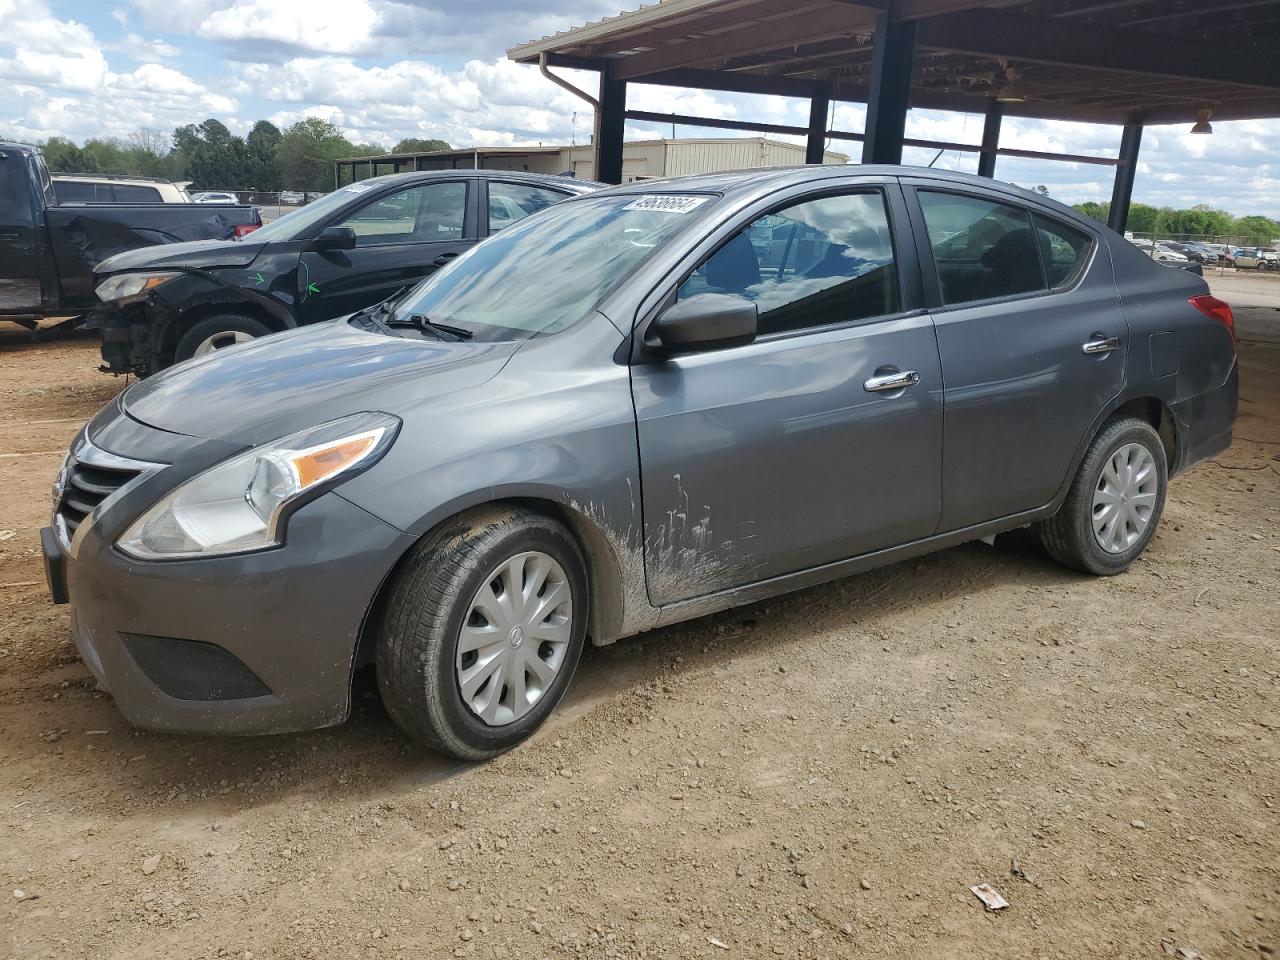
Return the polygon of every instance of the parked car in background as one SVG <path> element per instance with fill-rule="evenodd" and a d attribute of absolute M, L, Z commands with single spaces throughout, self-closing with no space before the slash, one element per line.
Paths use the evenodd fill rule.
<path fill-rule="evenodd" d="M 60 174 L 51 175 L 55 195 L 58 203 L 190 203 L 193 199 L 185 189 L 187 184 L 156 178 L 90 174 Z"/>
<path fill-rule="evenodd" d="M 1032 524 L 1060 564 L 1095 575 L 1120 574 L 1143 553 L 1160 523 L 1169 477 L 1227 448 L 1237 408 L 1237 370 L 1231 310 L 1195 275 L 1157 265 L 1100 224 L 1040 195 L 977 177 L 916 168 L 810 166 L 635 183 L 569 199 L 506 228 L 382 307 L 207 356 L 131 386 L 78 435 L 56 485 L 55 514 L 41 536 L 54 599 L 70 601 L 77 648 L 129 721 L 144 727 L 208 733 L 265 733 L 339 724 L 350 712 L 352 668 L 372 661 L 389 715 L 419 743 L 469 760 L 490 757 L 530 736 L 564 695 L 587 637 L 596 644 Z M 466 182 L 469 207 L 498 185 L 509 175 L 477 171 Z M 347 228 L 344 193 L 304 234 Z M 384 199 L 416 179 L 368 183 Z M 1144 578 L 1125 593 L 1160 590 Z"/>
<path fill-rule="evenodd" d="M 95 305 L 93 271 L 99 262 L 123 251 L 183 241 L 228 240 L 252 230 L 262 223 L 257 207 L 236 205 L 211 209 L 188 203 L 70 202 L 58 196 L 39 149 L 25 145 L 0 142 L 0 318 L 33 327 L 41 318 L 80 315 Z"/>
<path fill-rule="evenodd" d="M 1215 253 L 1218 257 L 1218 265 L 1226 267 L 1235 267 L 1234 258 L 1231 248 L 1227 244 L 1209 243 L 1204 243 L 1204 247 Z"/>
<path fill-rule="evenodd" d="M 408 173 L 363 180 L 288 213 L 240 242 L 192 245 L 124 254 L 100 264 L 94 284 L 102 304 L 89 321 L 102 330 L 102 357 L 109 372 L 145 376 L 168 365 L 274 332 L 343 315 L 374 304 L 419 280 L 492 233 L 544 207 L 600 185 L 570 178 L 479 170 Z"/>
<path fill-rule="evenodd" d="M 283 191 L 278 194 L 279 203 L 285 205 L 301 205 L 305 198 L 303 193 L 296 191 Z"/>
<path fill-rule="evenodd" d="M 1183 264 L 1188 262 L 1189 258 L 1166 242 L 1162 241 L 1157 241 L 1148 253 L 1152 258 L 1159 262 Z"/>
<path fill-rule="evenodd" d="M 1269 256 L 1267 251 L 1260 248 L 1236 248 L 1233 252 L 1236 268 L 1241 269 L 1268 270 L 1276 268 L 1277 264 L 1274 256 Z"/>
<path fill-rule="evenodd" d="M 204 191 L 193 195 L 194 202 L 208 204 L 214 203 L 218 204 L 227 203 L 235 203 L 239 201 L 237 197 L 234 193 L 219 191 Z"/>
<path fill-rule="evenodd" d="M 1165 241 L 1164 246 L 1179 253 L 1188 260 L 1205 265 L 1216 264 L 1218 258 L 1216 254 L 1197 243 L 1180 241 Z"/>

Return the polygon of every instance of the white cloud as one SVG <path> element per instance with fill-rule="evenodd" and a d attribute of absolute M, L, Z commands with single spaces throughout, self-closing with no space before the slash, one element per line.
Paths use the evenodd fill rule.
<path fill-rule="evenodd" d="M 310 114 L 332 120 L 350 139 L 389 145 L 404 137 L 439 137 L 460 145 L 586 142 L 593 124 L 590 106 L 540 77 L 536 68 L 511 64 L 501 55 L 507 46 L 634 6 L 634 0 L 337 0 L 119 0 L 81 18 L 97 25 L 102 37 L 79 19 L 54 15 L 49 0 L 0 0 L 0 87 L 6 92 L 0 134 L 25 138 L 125 136 L 142 125 L 164 129 L 216 116 L 241 133 L 261 116 L 283 126 Z M 1213 136 L 1191 136 L 1188 124 L 1145 131 L 1135 200 L 1178 207 L 1207 202 L 1238 214 L 1261 212 L 1280 217 L 1280 125 L 1275 121 L 1214 122 Z M 631 85 L 628 106 L 641 110 L 804 126 L 809 114 L 806 100 Z M 1001 144 L 1031 150 L 1114 157 L 1119 147 L 1119 127 L 1005 118 Z M 1053 196 L 1068 202 L 1109 198 L 1113 170 L 1106 166 L 1000 157 L 996 175 L 1027 186 L 1046 184 Z M 918 110 L 909 113 L 907 136 L 930 140 L 978 143 L 982 117 Z M 975 171 L 976 153 L 908 148 L 906 162 Z M 841 103 L 834 109 L 832 128 L 858 133 L 865 126 L 865 107 Z M 629 139 L 671 135 L 668 124 L 627 121 Z M 584 90 L 596 93 L 597 75 L 561 70 Z M 733 136 L 733 131 L 681 126 L 679 136 Z M 858 158 L 862 147 L 857 141 L 831 140 L 830 148 Z"/>
<path fill-rule="evenodd" d="M 356 54 L 372 52 L 376 44 L 374 34 L 382 19 L 369 0 L 237 0 L 228 7 L 209 12 L 199 26 L 198 33 L 202 37 L 224 41 L 267 41 L 302 50 L 335 54 Z"/>

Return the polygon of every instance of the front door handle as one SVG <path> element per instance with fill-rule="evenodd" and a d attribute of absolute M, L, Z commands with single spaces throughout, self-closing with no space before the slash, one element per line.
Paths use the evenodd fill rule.
<path fill-rule="evenodd" d="M 1104 354 L 1115 350 L 1119 348 L 1121 344 L 1120 338 L 1116 337 L 1106 337 L 1096 334 L 1093 338 L 1085 342 L 1081 348 L 1083 353 L 1088 354 Z"/>
<path fill-rule="evenodd" d="M 438 256 L 433 260 L 433 264 L 438 267 L 442 266 L 459 255 L 457 252 L 447 252 Z"/>
<path fill-rule="evenodd" d="M 883 392 L 901 390 L 915 385 L 920 382 L 920 377 L 917 371 L 899 371 L 892 373 L 870 377 L 864 383 L 864 390 L 871 392 Z"/>

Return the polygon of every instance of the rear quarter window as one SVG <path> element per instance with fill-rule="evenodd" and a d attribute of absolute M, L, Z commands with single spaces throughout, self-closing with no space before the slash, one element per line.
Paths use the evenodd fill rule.
<path fill-rule="evenodd" d="M 1049 286 L 1054 289 L 1069 285 L 1076 280 L 1084 267 L 1093 244 L 1092 238 L 1085 232 L 1036 213 L 1032 215 Z"/>

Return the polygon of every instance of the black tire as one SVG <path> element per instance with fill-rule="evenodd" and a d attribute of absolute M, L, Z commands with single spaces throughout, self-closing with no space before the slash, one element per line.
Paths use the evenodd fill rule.
<path fill-rule="evenodd" d="M 180 338 L 174 351 L 174 362 L 180 362 L 191 358 L 198 347 L 208 339 L 222 335 L 247 334 L 254 338 L 265 336 L 273 332 L 267 325 L 256 319 L 237 313 L 217 313 L 206 317 L 193 324 Z"/>
<path fill-rule="evenodd" d="M 587 571 L 580 548 L 563 525 L 545 515 L 522 506 L 500 505 L 471 511 L 443 524 L 412 549 L 393 577 L 375 621 L 376 670 L 383 703 L 396 724 L 419 744 L 463 760 L 483 760 L 508 750 L 527 738 L 546 720 L 564 694 L 576 668 L 584 641 L 589 605 Z M 570 640 L 557 675 L 527 714 L 502 726 L 490 726 L 469 709 L 460 690 L 455 667 L 460 632 L 474 596 L 492 572 L 512 556 L 536 549 L 560 564 L 572 592 Z"/>
<path fill-rule="evenodd" d="M 1160 436 L 1150 424 L 1137 418 L 1124 418 L 1109 421 L 1090 445 L 1061 507 L 1056 515 L 1040 523 L 1038 529 L 1042 543 L 1053 558 L 1066 567 L 1101 576 L 1120 574 L 1143 552 L 1158 527 L 1166 497 L 1168 479 L 1166 454 Z M 1145 529 L 1136 541 L 1121 552 L 1109 552 L 1098 543 L 1093 531 L 1093 500 L 1107 462 L 1121 447 L 1133 443 L 1140 443 L 1151 456 L 1156 466 L 1156 487 L 1153 511 Z"/>

